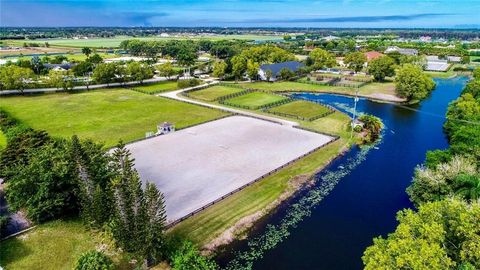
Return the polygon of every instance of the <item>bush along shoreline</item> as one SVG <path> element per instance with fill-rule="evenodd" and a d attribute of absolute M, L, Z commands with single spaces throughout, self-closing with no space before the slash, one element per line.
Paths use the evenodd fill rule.
<path fill-rule="evenodd" d="M 366 249 L 362 258 L 366 269 L 456 269 L 469 270 L 480 269 L 480 86 L 480 69 L 477 69 L 472 80 L 467 85 L 459 98 L 450 104 L 446 115 L 447 119 L 444 125 L 444 129 L 449 141 L 450 147 L 445 150 L 428 151 L 425 163 L 415 169 L 412 183 L 406 190 L 417 210 L 408 209 L 398 212 L 397 217 L 399 224 L 394 232 L 385 237 L 374 238 L 374 244 Z"/>

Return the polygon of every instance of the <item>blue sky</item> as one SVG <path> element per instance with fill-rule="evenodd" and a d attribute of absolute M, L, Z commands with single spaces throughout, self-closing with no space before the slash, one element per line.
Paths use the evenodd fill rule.
<path fill-rule="evenodd" d="M 321 1 L 287 0 L 181 0 L 174 1 L 158 0 L 0 0 L 0 26 L 176 26 L 267 27 L 273 26 L 296 27 L 469 27 L 480 28 L 480 0 L 428 0 L 424 1 L 410 0 L 325 0 Z"/>

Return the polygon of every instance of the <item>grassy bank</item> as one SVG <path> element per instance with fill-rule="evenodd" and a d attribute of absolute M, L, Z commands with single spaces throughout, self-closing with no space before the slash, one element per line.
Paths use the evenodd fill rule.
<path fill-rule="evenodd" d="M 178 86 L 177 81 L 163 81 L 159 82 L 150 84 L 140 85 L 132 87 L 134 90 L 147 94 L 155 94 L 163 92 L 178 90 Z"/>
<path fill-rule="evenodd" d="M 1 108 L 8 112 L 15 118 L 36 129 L 45 130 L 53 136 L 64 137 L 70 137 L 75 134 L 82 138 L 90 138 L 99 142 L 103 142 L 108 146 L 114 146 L 120 139 L 126 142 L 145 137 L 146 131 L 154 131 L 158 123 L 167 121 L 175 124 L 177 129 L 186 127 L 221 117 L 226 114 L 220 111 L 159 97 L 152 96 L 125 89 L 109 89 L 77 93 L 73 94 L 65 93 L 50 94 L 35 96 L 17 96 L 2 98 Z"/>
<path fill-rule="evenodd" d="M 1 150 L 6 147 L 7 141 L 5 134 L 0 130 L 0 150 Z"/>
<path fill-rule="evenodd" d="M 278 82 L 274 83 L 262 82 L 256 82 L 240 84 L 242 87 L 274 92 L 277 91 L 288 91 L 309 92 L 330 93 L 334 94 L 353 95 L 358 91 L 358 95 L 368 97 L 372 97 L 377 94 L 396 96 L 395 91 L 395 86 L 393 82 L 373 82 L 359 88 L 345 87 L 315 84 L 296 82 Z"/>
<path fill-rule="evenodd" d="M 0 265 L 6 269 L 10 270 L 23 269 L 42 269 L 46 270 L 69 269 L 74 269 L 76 261 L 81 254 L 89 250 L 95 249 L 102 243 L 99 235 L 86 229 L 80 221 L 73 220 L 69 221 L 62 221 L 58 220 L 40 225 L 28 232 L 19 236 L 0 243 Z"/>

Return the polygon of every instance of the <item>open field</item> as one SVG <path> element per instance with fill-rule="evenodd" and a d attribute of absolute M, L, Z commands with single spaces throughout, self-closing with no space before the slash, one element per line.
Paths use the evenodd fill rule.
<path fill-rule="evenodd" d="M 298 117 L 308 119 L 327 113 L 330 111 L 328 108 L 319 104 L 302 100 L 299 100 L 292 102 L 271 108 L 267 111 L 271 112 L 284 114 L 288 116 L 289 115 L 294 117 Z"/>
<path fill-rule="evenodd" d="M 142 179 L 155 183 L 165 196 L 168 221 L 174 221 L 205 205 L 310 151 L 327 143 L 334 138 L 320 134 L 280 125 L 265 121 L 243 116 L 234 116 L 207 123 L 166 135 L 134 143 L 127 146 L 130 150 L 136 162 L 136 167 Z"/>
<path fill-rule="evenodd" d="M 100 242 L 99 237 L 92 232 L 89 232 L 80 221 L 61 221 L 59 220 L 40 225 L 31 231 L 20 236 L 1 242 L 0 255 L 0 265 L 6 269 L 12 270 L 21 269 L 74 269 L 76 261 L 81 254 L 96 247 Z"/>
<path fill-rule="evenodd" d="M 156 124 L 166 121 L 175 124 L 177 129 L 182 128 L 221 117 L 227 114 L 222 112 L 168 99 L 148 95 L 125 89 L 109 89 L 71 94 L 67 93 L 62 93 L 34 96 L 25 96 L 3 97 L 0 107 L 10 113 L 16 118 L 33 128 L 45 130 L 54 136 L 69 137 L 75 134 L 82 138 L 90 138 L 96 141 L 104 142 L 108 146 L 114 146 L 120 139 L 126 142 L 145 137 L 145 132 L 156 130 Z"/>
<path fill-rule="evenodd" d="M 245 106 L 245 107 L 256 108 L 276 102 L 284 100 L 288 99 L 287 98 L 283 96 L 270 94 L 262 92 L 252 92 L 247 94 L 236 97 L 226 100 L 226 103 L 230 105 Z"/>
<path fill-rule="evenodd" d="M 47 41 L 51 46 L 62 47 L 69 47 L 80 48 L 86 46 L 96 48 L 117 48 L 123 40 L 136 39 L 150 41 L 165 41 L 174 39 L 177 40 L 187 39 L 196 40 L 206 39 L 211 40 L 223 40 L 227 39 L 254 40 L 262 41 L 275 40 L 280 40 L 284 38 L 280 36 L 246 35 L 200 35 L 189 37 L 185 36 L 157 37 L 138 37 L 120 36 L 112 38 L 103 38 L 81 39 L 49 39 L 29 40 L 28 43 L 32 43 L 45 44 Z M 22 46 L 25 41 L 23 40 L 7 40 L 5 43 L 11 46 Z"/>
<path fill-rule="evenodd" d="M 177 90 L 178 88 L 177 81 L 162 81 L 157 83 L 141 85 L 131 87 L 135 90 L 143 93 L 150 94 L 155 94 L 163 92 Z"/>
<path fill-rule="evenodd" d="M 208 88 L 196 91 L 189 92 L 188 95 L 189 96 L 193 98 L 208 101 L 213 101 L 223 96 L 236 93 L 243 91 L 242 89 L 234 87 L 230 87 L 221 85 L 216 85 L 218 86 L 213 86 Z"/>

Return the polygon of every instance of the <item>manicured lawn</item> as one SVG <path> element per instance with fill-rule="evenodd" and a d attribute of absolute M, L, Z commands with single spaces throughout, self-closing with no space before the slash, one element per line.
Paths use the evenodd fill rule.
<path fill-rule="evenodd" d="M 287 99 L 286 97 L 278 95 L 270 94 L 262 92 L 253 92 L 243 95 L 230 99 L 226 100 L 227 104 L 250 107 L 251 108 L 255 108 L 283 100 Z"/>
<path fill-rule="evenodd" d="M 77 93 L 73 94 L 65 93 L 50 94 L 35 96 L 19 96 L 3 98 L 0 107 L 16 118 L 33 128 L 46 130 L 52 135 L 62 137 L 70 137 L 75 134 L 82 138 L 90 138 L 96 141 L 104 142 L 108 146 L 114 146 L 120 139 L 126 142 L 145 137 L 145 132 L 156 130 L 156 124 L 166 121 L 175 124 L 177 129 L 186 127 L 224 116 L 224 112 L 219 111 L 159 97 L 152 96 L 125 89 L 108 89 Z"/>
<path fill-rule="evenodd" d="M 80 221 L 55 221 L 38 226 L 29 232 L 0 243 L 0 265 L 6 269 L 12 270 L 19 269 L 50 269 L 54 270 L 61 269 L 74 269 L 77 258 L 83 253 L 96 247 L 100 242 L 99 236 L 86 230 Z"/>
<path fill-rule="evenodd" d="M 243 89 L 238 88 L 234 87 L 230 87 L 221 85 L 219 86 L 215 86 L 204 89 L 197 91 L 193 91 L 187 94 L 191 97 L 197 99 L 208 101 L 213 101 L 223 96 L 236 93 L 243 91 Z"/>
<path fill-rule="evenodd" d="M 0 150 L 4 149 L 7 143 L 7 141 L 6 137 L 2 131 L 0 129 Z"/>
<path fill-rule="evenodd" d="M 359 88 L 359 94 L 368 95 L 377 93 L 384 94 L 395 95 L 395 84 L 392 82 L 373 82 Z"/>
<path fill-rule="evenodd" d="M 178 86 L 176 81 L 163 81 L 161 82 L 154 83 L 152 84 L 148 84 L 136 86 L 132 86 L 135 90 L 148 94 L 153 94 L 170 91 L 177 90 Z"/>
<path fill-rule="evenodd" d="M 375 94 L 386 94 L 390 95 L 395 96 L 395 86 L 393 82 L 373 82 L 359 88 L 331 86 L 327 85 L 310 84 L 298 82 L 277 82 L 273 83 L 261 82 L 251 83 L 241 84 L 244 88 L 258 89 L 268 91 L 299 91 L 330 93 L 348 95 L 354 95 L 357 90 L 360 96 L 369 96 Z"/>
<path fill-rule="evenodd" d="M 233 226 L 242 218 L 259 212 L 263 212 L 268 206 L 277 201 L 280 196 L 286 192 L 291 192 L 294 188 L 290 181 L 297 176 L 302 175 L 310 176 L 327 163 L 346 147 L 350 133 L 348 132 L 349 120 L 347 115 L 336 112 L 323 118 L 318 119 L 312 122 L 300 122 L 304 126 L 332 134 L 340 135 L 341 139 L 331 144 L 320 149 L 300 160 L 274 174 L 254 184 L 216 204 L 210 207 L 198 214 L 184 221 L 173 228 L 172 232 L 186 236 L 197 244 L 203 246 L 220 235 L 227 229 Z"/>
<path fill-rule="evenodd" d="M 269 82 L 256 82 L 252 83 L 239 84 L 243 87 L 247 88 L 263 90 L 268 91 L 299 91 L 320 92 L 326 92 L 330 90 L 350 90 L 351 88 L 321 85 L 296 82 L 277 82 L 273 83 Z"/>
<path fill-rule="evenodd" d="M 429 71 L 425 71 L 425 73 L 434 78 L 449 78 L 455 76 L 456 73 L 452 71 L 440 72 Z"/>
<path fill-rule="evenodd" d="M 308 119 L 322 115 L 323 115 L 331 111 L 328 108 L 319 104 L 302 100 L 298 100 L 293 102 L 292 102 L 271 108 L 268 111 L 270 112 L 284 114 L 287 116 L 300 117 L 298 118 Z"/>

